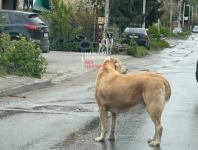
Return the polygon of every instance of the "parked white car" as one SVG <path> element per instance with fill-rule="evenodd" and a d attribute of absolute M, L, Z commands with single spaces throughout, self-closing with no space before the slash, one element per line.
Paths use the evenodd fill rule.
<path fill-rule="evenodd" d="M 192 32 L 194 33 L 198 33 L 198 26 L 194 26 Z"/>

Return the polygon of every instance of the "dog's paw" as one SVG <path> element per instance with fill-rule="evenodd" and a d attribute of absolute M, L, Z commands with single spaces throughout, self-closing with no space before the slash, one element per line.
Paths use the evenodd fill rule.
<path fill-rule="evenodd" d="M 97 137 L 96 139 L 95 137 L 95 142 L 103 142 L 104 141 L 104 137 Z"/>
<path fill-rule="evenodd" d="M 148 139 L 148 141 L 146 142 L 151 143 L 149 142 L 154 141 L 154 139 Z"/>
<path fill-rule="evenodd" d="M 148 144 L 151 146 L 160 146 L 160 142 L 159 141 L 150 139 L 149 141 L 148 139 Z"/>
<path fill-rule="evenodd" d="M 108 140 L 110 141 L 114 141 L 115 140 L 115 136 L 113 135 L 109 135 Z"/>

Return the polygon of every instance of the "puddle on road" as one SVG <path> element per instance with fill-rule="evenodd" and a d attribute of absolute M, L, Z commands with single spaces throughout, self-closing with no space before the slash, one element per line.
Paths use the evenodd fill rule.
<path fill-rule="evenodd" d="M 177 52 L 173 52 L 169 54 L 169 56 L 174 57 L 188 57 L 190 55 L 186 54 Z"/>
<path fill-rule="evenodd" d="M 175 50 L 170 52 L 168 55 L 172 57 L 187 57 L 195 51 L 193 50 L 189 51 L 188 49 L 184 49 L 180 50 L 178 49 L 176 52 Z"/>
<path fill-rule="evenodd" d="M 93 143 L 97 145 L 99 143 L 94 142 L 94 138 L 96 137 L 99 132 L 99 121 L 97 117 L 96 119 L 92 120 L 85 128 L 79 130 L 72 133 L 62 142 L 50 148 L 53 149 L 63 149 L 74 150 L 83 149 L 84 146 L 92 144 L 90 147 L 90 149 L 95 149 L 91 146 L 93 146 Z M 91 137 L 87 138 L 83 138 L 87 136 L 87 135 L 91 135 Z M 95 134 L 94 130 L 97 130 L 98 132 L 96 133 Z M 108 121 L 109 123 L 109 119 L 108 117 Z"/>
<path fill-rule="evenodd" d="M 81 102 L 83 103 L 79 103 L 82 104 L 95 104 L 97 102 Z"/>
<path fill-rule="evenodd" d="M 176 63 L 182 61 L 180 60 L 175 60 L 171 61 L 171 63 Z"/>
<path fill-rule="evenodd" d="M 78 103 L 74 105 L 68 105 L 68 102 L 67 105 L 62 103 L 58 104 L 51 103 L 43 104 L 31 104 L 20 106 L 7 107 L 0 110 L 5 112 L 8 111 L 16 112 L 33 113 L 42 113 L 59 114 L 66 114 L 87 115 L 94 114 L 96 113 L 98 109 L 97 110 L 96 104 L 95 102 L 88 100 L 90 101 L 86 101 L 79 103 Z"/>
<path fill-rule="evenodd" d="M 61 100 L 56 100 L 48 101 L 49 104 L 61 103 L 70 102 L 74 102 L 78 100 L 74 99 L 59 99 Z M 40 104 L 46 104 L 46 102 L 44 101 L 42 102 L 38 103 Z"/>
<path fill-rule="evenodd" d="M 50 110 L 57 111 L 70 112 L 68 111 L 72 112 L 70 111 L 75 112 L 92 112 L 91 110 L 83 108 L 84 107 L 76 106 L 68 106 L 54 105 L 47 105 L 43 106 L 36 106 L 31 109 L 36 110 Z"/>

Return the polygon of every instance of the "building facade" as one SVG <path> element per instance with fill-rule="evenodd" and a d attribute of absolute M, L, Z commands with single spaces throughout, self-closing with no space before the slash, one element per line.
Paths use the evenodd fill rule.
<path fill-rule="evenodd" d="M 15 10 L 17 9 L 19 4 L 19 0 L 0 0 L 0 9 L 4 9 Z"/>

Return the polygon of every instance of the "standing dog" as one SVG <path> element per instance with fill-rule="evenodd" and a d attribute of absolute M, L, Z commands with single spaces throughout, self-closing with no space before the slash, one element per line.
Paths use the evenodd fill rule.
<path fill-rule="evenodd" d="M 109 33 L 108 35 L 107 33 L 107 37 L 104 37 L 99 44 L 99 48 L 98 53 L 104 53 L 111 54 L 111 53 L 113 46 L 113 35 Z"/>
<path fill-rule="evenodd" d="M 156 146 L 160 145 L 162 133 L 163 128 L 161 124 L 161 117 L 165 104 L 169 100 L 171 93 L 171 89 L 168 81 L 164 77 L 157 73 L 152 72 L 142 71 L 134 73 L 125 74 L 125 68 L 124 70 L 121 63 L 118 59 L 108 58 L 103 64 L 98 73 L 96 81 L 96 90 L 95 95 L 97 103 L 99 107 L 100 118 L 101 134 L 99 137 L 95 138 L 95 141 L 99 142 L 104 141 L 107 130 L 106 122 L 107 116 L 107 111 L 110 111 L 112 116 L 111 128 L 109 138 L 110 140 L 114 140 L 114 136 L 116 120 L 116 115 L 118 112 L 127 110 L 135 105 L 143 102 L 144 103 L 151 118 L 155 126 L 155 133 L 152 139 L 148 140 L 148 144 L 152 146 Z"/>

